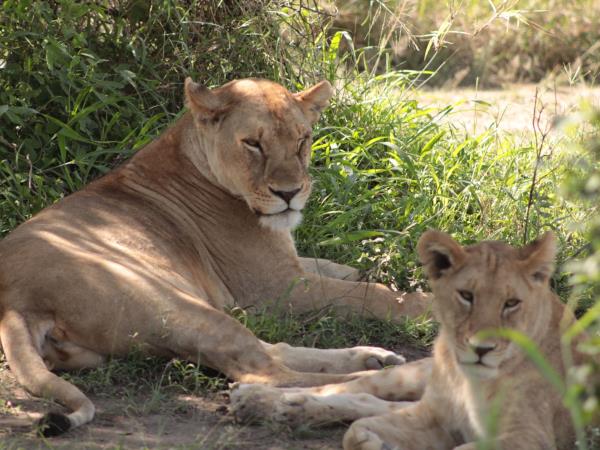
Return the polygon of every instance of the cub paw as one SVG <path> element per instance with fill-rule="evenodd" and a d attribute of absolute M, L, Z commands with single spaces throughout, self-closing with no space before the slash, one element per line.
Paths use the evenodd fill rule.
<path fill-rule="evenodd" d="M 304 394 L 291 392 L 292 393 L 284 393 L 278 400 L 274 409 L 273 420 L 279 423 L 295 426 L 303 424 L 320 425 L 318 418 L 308 414 L 307 407 L 310 397 Z"/>
<path fill-rule="evenodd" d="M 398 448 L 387 443 L 381 440 L 377 434 L 361 426 L 352 425 L 346 433 L 344 434 L 343 445 L 344 450 L 398 450 Z"/>
<path fill-rule="evenodd" d="M 259 422 L 272 418 L 276 403 L 282 394 L 282 392 L 276 388 L 257 384 L 243 384 L 237 383 L 232 386 L 229 396 L 230 402 L 230 413 L 234 418 L 237 423 L 247 424 Z"/>

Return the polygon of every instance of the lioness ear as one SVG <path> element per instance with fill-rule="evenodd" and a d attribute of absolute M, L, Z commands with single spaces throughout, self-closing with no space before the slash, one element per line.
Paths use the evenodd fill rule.
<path fill-rule="evenodd" d="M 298 101 L 301 108 L 305 115 L 313 125 L 319 119 L 320 113 L 328 106 L 329 101 L 333 94 L 333 89 L 330 83 L 326 80 L 324 80 L 312 87 L 298 93 L 292 95 Z"/>
<path fill-rule="evenodd" d="M 547 283 L 554 272 L 556 252 L 556 239 L 553 232 L 549 231 L 535 241 L 520 249 L 520 257 L 525 272 L 530 274 L 535 281 L 543 283 Z"/>
<path fill-rule="evenodd" d="M 423 265 L 429 278 L 433 280 L 440 278 L 448 270 L 459 267 L 464 261 L 466 254 L 462 247 L 447 234 L 439 231 L 429 230 L 423 234 L 419 240 L 417 247 L 419 258 Z"/>
<path fill-rule="evenodd" d="M 227 109 L 218 96 L 210 90 L 196 83 L 188 76 L 185 81 L 185 85 L 184 89 L 186 106 L 191 110 L 195 118 L 203 121 L 210 120 L 217 120 L 221 115 L 225 113 Z"/>

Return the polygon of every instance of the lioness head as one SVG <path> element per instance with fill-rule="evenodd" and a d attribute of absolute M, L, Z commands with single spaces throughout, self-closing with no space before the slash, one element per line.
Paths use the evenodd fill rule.
<path fill-rule="evenodd" d="M 441 324 L 441 333 L 448 343 L 459 365 L 467 375 L 486 377 L 496 377 L 509 362 L 521 357 L 513 341 L 496 337 L 483 338 L 478 334 L 485 329 L 511 328 L 530 336 L 534 341 L 546 331 L 550 320 L 552 297 L 549 280 L 553 271 L 556 248 L 554 235 L 549 232 L 536 241 L 522 248 L 515 248 L 500 242 L 483 242 L 472 246 L 462 247 L 447 234 L 435 231 L 429 231 L 423 234 L 418 244 L 418 253 L 428 275 L 434 296 L 434 311 Z"/>
<path fill-rule="evenodd" d="M 311 191 L 311 181 L 307 170 L 310 157 L 312 126 L 318 119 L 320 113 L 327 105 L 332 94 L 331 84 L 324 81 L 304 91 L 294 94 L 278 84 L 265 80 L 252 79 L 236 80 L 212 90 L 201 87 L 188 78 L 185 84 L 186 102 L 193 116 L 203 153 L 201 163 L 198 155 L 189 155 L 192 160 L 208 166 L 217 182 L 232 194 L 244 200 L 252 211 L 259 216 L 261 224 L 274 228 L 292 228 L 301 221 L 301 213 Z"/>

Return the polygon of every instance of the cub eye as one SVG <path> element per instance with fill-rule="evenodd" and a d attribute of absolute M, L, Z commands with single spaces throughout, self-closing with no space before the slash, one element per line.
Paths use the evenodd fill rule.
<path fill-rule="evenodd" d="M 515 298 L 511 298 L 506 301 L 504 305 L 504 310 L 506 311 L 515 309 L 521 302 L 521 300 Z"/>
<path fill-rule="evenodd" d="M 263 150 L 259 142 L 253 139 L 243 139 L 242 142 L 243 144 L 249 151 L 260 154 L 263 154 Z"/>
<path fill-rule="evenodd" d="M 474 298 L 472 292 L 465 290 L 458 290 L 459 298 L 460 302 L 468 306 L 471 306 Z"/>

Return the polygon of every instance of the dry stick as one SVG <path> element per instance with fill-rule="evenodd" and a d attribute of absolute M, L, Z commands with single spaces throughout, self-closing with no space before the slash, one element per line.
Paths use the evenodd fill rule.
<path fill-rule="evenodd" d="M 537 180 L 539 167 L 541 163 L 542 153 L 546 139 L 553 125 L 549 124 L 543 131 L 540 124 L 542 115 L 545 108 L 538 96 L 539 91 L 537 87 L 536 88 L 534 99 L 534 107 L 532 119 L 532 126 L 534 134 L 536 157 L 528 201 L 524 226 L 523 242 L 525 245 L 528 241 L 529 223 L 530 214 L 533 203 L 533 198 L 535 191 Z"/>

